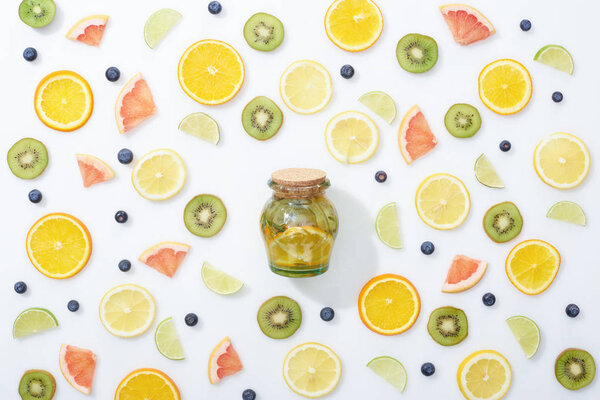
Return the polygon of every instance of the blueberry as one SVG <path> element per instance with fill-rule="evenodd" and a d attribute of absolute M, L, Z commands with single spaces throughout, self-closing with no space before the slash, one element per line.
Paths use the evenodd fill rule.
<path fill-rule="evenodd" d="M 422 363 L 421 370 L 422 374 L 426 376 L 430 376 L 434 374 L 435 372 L 435 367 L 432 363 L 428 362 L 427 362 L 423 364 Z"/>
<path fill-rule="evenodd" d="M 119 262 L 118 267 L 122 272 L 126 272 L 130 270 L 131 268 L 131 262 L 128 260 L 124 259 Z"/>
<path fill-rule="evenodd" d="M 28 195 L 29 200 L 33 203 L 39 203 L 42 199 L 42 194 L 39 190 L 35 189 L 34 189 L 30 191 Z"/>
<path fill-rule="evenodd" d="M 563 94 L 561 92 L 557 91 L 555 91 L 552 95 L 552 100 L 557 103 L 561 102 L 563 99 Z"/>
<path fill-rule="evenodd" d="M 112 82 L 116 82 L 120 77 L 120 70 L 116 67 L 113 66 L 108 68 L 105 73 L 105 77 L 108 78 L 106 79 Z"/>
<path fill-rule="evenodd" d="M 255 400 L 256 398 L 256 394 L 254 390 L 251 389 L 247 389 L 243 391 L 242 395 L 242 399 L 245 400 Z"/>
<path fill-rule="evenodd" d="M 568 316 L 572 318 L 574 318 L 578 316 L 580 312 L 580 311 L 579 307 L 575 304 L 570 304 L 566 307 L 565 311 Z"/>
<path fill-rule="evenodd" d="M 434 244 L 433 243 L 429 241 L 426 241 L 421 244 L 421 249 L 422 253 L 426 255 L 430 255 L 434 252 L 435 248 Z"/>
<path fill-rule="evenodd" d="M 194 313 L 188 313 L 185 317 L 185 321 L 186 325 L 191 326 L 189 327 L 195 326 L 198 322 L 198 316 Z"/>
<path fill-rule="evenodd" d="M 530 30 L 532 26 L 531 22 L 528 19 L 524 19 L 520 22 L 520 26 L 521 30 L 525 31 L 529 31 Z"/>
<path fill-rule="evenodd" d="M 375 180 L 380 183 L 382 183 L 386 181 L 387 179 L 387 173 L 384 171 L 377 171 L 375 175 Z"/>
<path fill-rule="evenodd" d="M 128 218 L 128 214 L 124 211 L 122 210 L 120 210 L 116 212 L 115 216 L 115 220 L 119 223 L 123 223 L 127 222 Z"/>
<path fill-rule="evenodd" d="M 320 312 L 320 316 L 323 321 L 331 321 L 334 317 L 335 313 L 333 309 L 330 307 L 324 307 Z"/>
<path fill-rule="evenodd" d="M 78 311 L 79 307 L 79 302 L 75 300 L 70 300 L 67 305 L 67 307 L 69 311 L 74 312 Z"/>
<path fill-rule="evenodd" d="M 354 69 L 351 65 L 347 64 L 345 65 L 343 65 L 340 70 L 340 73 L 343 78 L 348 79 L 352 78 L 354 75 Z"/>
<path fill-rule="evenodd" d="M 500 143 L 499 147 L 501 151 L 506 152 L 510 150 L 511 148 L 511 144 L 508 140 L 504 140 Z"/>
<path fill-rule="evenodd" d="M 489 293 L 485 293 L 482 297 L 482 301 L 484 305 L 488 306 L 492 306 L 495 304 L 496 300 L 495 295 L 491 293 L 487 292 Z"/>
<path fill-rule="evenodd" d="M 208 5 L 208 11 L 212 14 L 218 14 L 222 11 L 222 7 L 220 3 L 217 1 L 211 1 Z"/>
<path fill-rule="evenodd" d="M 36 49 L 32 47 L 27 47 L 23 52 L 23 56 L 25 60 L 30 62 L 34 61 L 37 57 L 38 54 L 37 53 Z"/>
<path fill-rule="evenodd" d="M 118 161 L 122 164 L 128 164 L 132 162 L 133 158 L 133 154 L 131 150 L 126 148 L 122 148 L 118 153 Z"/>
<path fill-rule="evenodd" d="M 14 284 L 14 289 L 16 293 L 21 294 L 25 293 L 27 291 L 27 287 L 26 283 L 22 281 L 19 281 Z"/>

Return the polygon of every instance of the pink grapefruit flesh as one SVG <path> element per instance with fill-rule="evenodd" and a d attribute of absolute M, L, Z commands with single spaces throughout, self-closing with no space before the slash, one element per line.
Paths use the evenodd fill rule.
<path fill-rule="evenodd" d="M 79 391 L 86 394 L 90 394 L 96 365 L 96 356 L 92 351 L 74 346 L 63 344 L 60 349 L 59 363 L 61 371 L 69 384 Z"/>
<path fill-rule="evenodd" d="M 124 133 L 136 127 L 156 112 L 156 107 L 149 87 L 142 75 L 138 73 L 125 85 L 118 97 L 115 108 L 115 115 L 118 128 L 120 133 Z"/>
<path fill-rule="evenodd" d="M 112 169 L 103 161 L 91 155 L 77 154 L 76 157 L 82 178 L 84 187 L 88 187 L 94 184 L 100 183 L 112 179 L 115 175 Z"/>
<path fill-rule="evenodd" d="M 230 337 L 226 337 L 215 347 L 211 354 L 209 361 L 209 380 L 211 384 L 216 383 L 225 377 L 232 375 L 242 370 L 243 367 L 240 359 L 229 338 Z"/>
<path fill-rule="evenodd" d="M 94 15 L 85 18 L 77 22 L 69 31 L 66 36 L 69 39 L 81 42 L 93 46 L 99 46 L 102 40 L 105 28 L 109 17 L 106 15 Z"/>
<path fill-rule="evenodd" d="M 494 27 L 487 18 L 474 8 L 468 6 L 457 4 L 453 4 L 440 7 L 440 10 L 456 42 L 461 45 L 467 45 L 485 39 L 495 33 Z"/>
<path fill-rule="evenodd" d="M 418 106 L 413 106 L 407 113 L 403 119 L 399 128 L 398 137 L 401 153 L 407 164 L 409 164 L 426 154 L 436 146 L 437 140 L 429 127 L 427 121 Z"/>
<path fill-rule="evenodd" d="M 442 292 L 451 293 L 462 292 L 472 287 L 481 280 L 487 268 L 487 262 L 478 260 L 462 255 L 458 255 L 454 257 L 452 264 L 449 269 L 447 276 L 442 288 Z"/>
<path fill-rule="evenodd" d="M 191 246 L 182 243 L 170 242 L 162 242 L 146 250 L 139 258 L 139 260 L 148 266 L 169 277 L 173 277 L 183 261 Z"/>

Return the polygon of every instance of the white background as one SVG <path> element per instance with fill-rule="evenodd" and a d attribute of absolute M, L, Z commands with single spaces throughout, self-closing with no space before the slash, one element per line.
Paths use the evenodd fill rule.
<path fill-rule="evenodd" d="M 244 388 L 254 388 L 260 399 L 298 399 L 285 385 L 281 372 L 284 356 L 294 345 L 309 341 L 323 342 L 338 353 L 343 363 L 343 378 L 330 399 L 405 399 L 461 398 L 454 375 L 461 360 L 475 350 L 490 348 L 502 352 L 512 364 L 514 378 L 507 399 L 597 399 L 598 381 L 577 393 L 567 392 L 554 378 L 554 359 L 565 347 L 585 347 L 600 363 L 600 348 L 596 329 L 600 328 L 597 251 L 599 234 L 598 177 L 595 166 L 599 137 L 598 57 L 594 40 L 598 7 L 595 2 L 533 1 L 472 1 L 494 24 L 498 34 L 485 41 L 463 48 L 455 43 L 437 7 L 442 1 L 378 1 L 386 23 L 381 37 L 373 47 L 356 55 L 337 48 L 326 37 L 322 20 L 330 1 L 223 0 L 223 12 L 216 17 L 206 12 L 207 1 L 105 1 L 57 0 L 58 15 L 48 28 L 34 30 L 20 22 L 14 0 L 0 14 L 0 35 L 2 79 L 0 153 L 22 137 L 35 137 L 47 144 L 51 160 L 44 174 L 32 182 L 15 178 L 6 166 L 0 168 L 3 213 L 1 249 L 3 256 L 0 295 L 0 397 L 14 400 L 21 372 L 32 367 L 50 370 L 57 379 L 57 400 L 85 398 L 65 382 L 58 367 L 58 352 L 61 342 L 92 349 L 98 356 L 92 399 L 110 399 L 121 379 L 134 368 L 153 367 L 165 371 L 179 385 L 183 399 L 240 399 Z M 258 226 L 260 209 L 271 193 L 265 183 L 272 170 L 293 165 L 326 169 L 333 185 L 328 194 L 339 212 L 340 226 L 329 273 L 317 278 L 293 280 L 277 276 L 268 269 Z M 178 86 L 176 68 L 181 53 L 194 42 L 208 37 L 232 43 L 244 59 L 247 77 L 239 94 L 225 106 L 203 106 L 188 98 Z M 58 210 L 78 216 L 91 230 L 94 248 L 88 267 L 72 279 L 57 281 L 44 277 L 29 264 L 24 246 L 27 229 L 41 216 Z M 359 320 L 355 303 L 362 284 L 374 276 L 388 271 L 409 277 L 421 294 L 422 312 L 414 327 L 404 334 L 387 338 L 368 331 Z M 87 125 L 71 134 L 46 129 L 33 112 L 33 92 L 41 77 L 57 69 L 72 69 L 87 78 L 94 92 L 95 109 Z M 563 192 L 542 184 L 532 168 L 532 151 L 538 140 L 558 130 L 576 134 L 586 142 L 592 154 L 592 170 L 580 188 Z M 419 220 L 413 206 L 415 188 L 422 179 L 434 172 L 450 172 L 463 180 L 471 193 L 471 214 L 462 227 L 449 232 L 434 231 Z M 116 156 L 122 146 L 133 150 L 136 160 L 148 151 L 168 146 L 181 154 L 189 172 L 183 191 L 167 202 L 150 202 L 137 195 L 129 182 L 132 166 L 119 165 Z M 532 72 L 534 94 L 525 111 L 510 117 L 496 115 L 484 107 L 477 96 L 477 75 L 485 64 L 505 56 L 520 61 Z M 153 329 L 136 339 L 113 338 L 102 326 L 97 315 L 100 297 L 110 288 L 129 281 L 148 288 L 158 304 Z M 504 273 L 504 260 L 512 245 L 529 238 L 541 238 L 555 245 L 564 259 L 556 280 L 545 293 L 530 298 L 514 289 Z M 372 115 L 380 130 L 380 146 L 374 157 L 362 165 L 341 165 L 328 154 L 322 134 L 328 119 L 345 110 L 359 110 Z M 331 103 L 321 112 L 306 117 L 286 109 L 278 93 L 279 75 L 291 62 L 310 58 L 325 65 L 333 77 L 334 94 Z M 159 113 L 129 134 L 119 135 L 114 119 L 114 102 L 122 85 L 138 71 L 147 78 Z M 283 294 L 296 299 L 303 309 L 303 325 L 291 339 L 275 341 L 261 334 L 256 322 L 256 309 L 270 296 Z M 397 129 L 402 116 L 413 104 L 419 104 L 440 143 L 430 154 L 407 167 L 397 147 Z M 230 212 L 223 232 L 211 239 L 196 238 L 185 229 L 181 215 L 187 200 L 199 193 L 217 193 Z M 271 141 L 257 142 L 243 131 L 239 117 L 245 103 L 259 94 L 275 99 L 286 115 L 282 129 Z M 394 51 L 399 38 L 413 31 L 433 36 L 441 49 L 437 66 L 423 75 L 408 74 L 398 66 Z M 459 345 L 447 349 L 432 341 L 425 328 L 430 311 L 445 304 L 464 308 L 469 320 L 469 337 Z M 524 228 L 518 239 L 506 244 L 491 243 L 480 226 L 486 208 L 505 200 L 515 201 L 524 216 Z M 247 18 L 260 10 L 279 16 L 285 26 L 285 41 L 275 52 L 263 53 L 249 48 L 241 31 Z M 439 292 L 452 257 L 458 253 L 489 261 L 488 271 L 478 286 L 457 295 Z M 175 277 L 169 279 L 135 260 L 144 249 L 165 239 L 190 243 L 191 250 Z M 207 359 L 213 347 L 228 334 L 243 361 L 244 371 L 214 386 L 207 382 Z M 483 127 L 473 139 L 459 140 L 447 134 L 442 121 L 448 107 L 457 102 L 473 103 L 482 113 Z M 20 340 L 11 339 L 11 324 L 21 310 L 37 305 L 55 312 L 60 328 Z M 405 249 L 393 250 L 380 243 L 373 228 L 378 208 L 391 201 L 399 202 Z M 166 5 L 181 11 L 183 19 L 154 51 L 143 42 L 143 23 L 152 12 Z M 100 49 L 64 39 L 65 32 L 79 18 L 98 13 L 111 15 Z M 185 115 L 199 110 L 212 115 L 220 125 L 223 140 L 216 147 L 179 132 L 176 126 Z M 527 360 L 504 321 L 511 315 L 527 315 L 541 327 L 542 345 L 533 359 Z M 157 322 L 173 315 L 187 357 L 185 361 L 169 361 L 157 352 L 152 334 Z M 209 291 L 200 280 L 200 266 L 205 260 L 245 281 L 246 285 L 238 294 L 225 298 Z M 408 384 L 402 396 L 364 366 L 368 360 L 386 354 L 401 360 L 408 372 Z M 108 162 L 117 174 L 112 181 L 83 189 L 74 153 L 90 153 Z M 573 77 L 532 61 L 534 53 L 548 42 L 562 44 L 572 52 L 576 66 Z M 400 114 L 390 127 L 355 100 L 370 90 L 386 90 L 396 101 Z M 544 218 L 548 208 L 559 199 L 577 201 L 588 214 L 588 226 L 584 228 Z M 485 151 L 507 186 L 501 190 L 488 189 L 474 180 L 473 161 Z M 104 70 L 114 64 L 123 74 L 116 84 L 104 79 Z M 350 80 L 341 79 L 338 69 L 345 63 L 353 64 L 357 74 Z M 319 319 L 319 309 L 332 305 L 337 315 L 329 324 Z M 24 61 L 21 54 L 26 46 L 36 47 L 40 55 L 34 63 Z M 573 301 L 583 310 L 577 319 L 568 319 L 563 309 Z M 433 240 L 437 249 L 431 257 L 421 254 L 419 247 L 423 240 Z M 182 322 L 187 312 L 197 312 L 201 322 L 192 329 Z M 424 378 L 419 367 L 428 360 L 436 365 L 436 375 Z M 28 202 L 27 193 L 37 187 L 45 197 L 40 205 Z M 491 290 L 498 300 L 491 309 L 482 305 L 481 296 Z M 122 226 L 112 218 L 119 208 L 127 211 L 131 219 Z M 130 273 L 119 272 L 116 264 L 124 257 L 134 262 Z M 30 286 L 25 296 L 16 294 L 11 287 L 20 279 Z M 376 183 L 372 175 L 382 168 L 390 176 L 385 184 Z M 511 140 L 514 149 L 504 154 L 497 147 L 502 138 Z M 550 101 L 553 90 L 562 90 L 566 99 L 558 105 Z M 519 20 L 529 18 L 534 25 L 530 33 L 519 30 Z M 69 313 L 66 304 L 76 298 L 82 306 L 77 313 Z"/>

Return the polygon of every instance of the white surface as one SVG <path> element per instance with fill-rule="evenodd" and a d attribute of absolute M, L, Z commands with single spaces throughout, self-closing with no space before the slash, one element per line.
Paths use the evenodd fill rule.
<path fill-rule="evenodd" d="M 57 0 L 58 16 L 46 29 L 34 30 L 19 22 L 16 1 L 5 4 L 0 20 L 3 81 L 0 107 L 3 123 L 0 145 L 2 153 L 24 135 L 41 139 L 48 147 L 51 163 L 42 176 L 32 182 L 16 179 L 5 165 L 0 168 L 3 216 L 0 333 L 0 397 L 14 400 L 20 375 L 27 368 L 49 369 L 58 380 L 57 400 L 85 398 L 68 385 L 58 369 L 58 353 L 61 342 L 89 348 L 99 354 L 92 399 L 110 399 L 121 379 L 134 368 L 151 367 L 162 369 L 176 381 L 184 399 L 239 399 L 244 388 L 255 388 L 259 399 L 299 399 L 286 386 L 280 373 L 284 356 L 293 346 L 308 341 L 322 342 L 338 352 L 344 367 L 342 381 L 330 399 L 405 399 L 461 398 L 454 378 L 460 361 L 473 351 L 486 348 L 500 350 L 512 363 L 514 379 L 507 399 L 597 399 L 599 381 L 575 394 L 565 390 L 554 380 L 554 359 L 565 347 L 585 347 L 600 361 L 600 345 L 595 334 L 600 325 L 597 253 L 599 233 L 598 178 L 595 166 L 598 145 L 598 57 L 594 41 L 598 4 L 589 1 L 576 8 L 562 1 L 471 1 L 496 25 L 496 36 L 466 48 L 455 44 L 437 8 L 443 1 L 378 1 L 386 20 L 382 36 L 372 48 L 356 55 L 336 48 L 326 37 L 322 21 L 329 1 L 223 0 L 223 14 L 214 17 L 206 11 L 207 1 L 102 1 Z M 260 208 L 271 193 L 265 184 L 271 170 L 290 166 L 310 166 L 327 170 L 333 185 L 329 195 L 339 211 L 340 229 L 329 273 L 319 278 L 292 281 L 269 272 L 258 228 Z M 204 38 L 222 39 L 236 47 L 246 63 L 246 80 L 240 93 L 228 104 L 212 107 L 199 105 L 185 95 L 177 83 L 176 67 L 180 56 L 191 43 Z M 88 266 L 73 279 L 54 281 L 39 274 L 28 261 L 24 245 L 27 230 L 40 216 L 57 211 L 69 212 L 83 220 L 91 231 L 94 249 Z M 390 127 L 373 115 L 382 135 L 378 152 L 367 163 L 350 166 L 339 164 L 327 152 L 323 136 L 325 124 L 335 114 L 348 110 L 368 111 L 355 99 L 369 90 L 385 90 L 396 100 L 400 115 Z M 385 271 L 403 274 L 417 286 L 422 300 L 421 316 L 410 332 L 385 338 L 367 330 L 359 320 L 355 304 L 360 288 L 370 278 Z M 86 127 L 65 135 L 46 128 L 35 116 L 31 98 L 41 77 L 56 69 L 72 69 L 84 75 L 94 91 L 95 109 Z M 540 182 L 532 167 L 532 149 L 541 138 L 556 131 L 572 132 L 585 140 L 592 153 L 592 170 L 582 186 L 574 190 L 560 192 Z M 121 147 L 131 148 L 137 159 L 154 148 L 169 147 L 182 154 L 190 174 L 182 192 L 168 202 L 149 202 L 135 193 L 130 183 L 131 166 L 120 165 L 115 157 Z M 419 181 L 434 172 L 449 172 L 461 178 L 471 192 L 472 212 L 464 225 L 451 232 L 436 232 L 418 220 L 412 200 Z M 533 75 L 534 95 L 526 110 L 512 117 L 497 116 L 483 106 L 477 95 L 477 74 L 486 63 L 506 56 L 523 62 Z M 100 324 L 97 308 L 101 297 L 110 287 L 130 281 L 147 287 L 157 300 L 157 318 L 151 331 L 130 341 L 111 336 Z M 513 244 L 528 238 L 541 238 L 557 246 L 564 260 L 554 284 L 542 295 L 530 297 L 520 293 L 507 281 L 503 261 Z M 296 115 L 285 107 L 278 94 L 279 75 L 292 61 L 307 58 L 322 62 L 332 74 L 335 95 L 325 111 L 309 116 Z M 138 71 L 145 75 L 158 107 L 158 114 L 131 133 L 119 136 L 113 116 L 114 101 L 122 85 Z M 261 334 L 255 319 L 257 307 L 269 296 L 287 294 L 298 301 L 305 312 L 301 329 L 288 340 L 274 341 Z M 420 105 L 440 143 L 431 153 L 407 168 L 397 147 L 396 134 L 401 116 L 414 104 Z M 193 195 L 206 192 L 221 195 L 230 213 L 223 232 L 211 239 L 196 238 L 183 227 L 182 209 Z M 239 116 L 244 105 L 257 94 L 273 98 L 285 113 L 284 126 L 275 138 L 263 143 L 250 138 L 242 129 Z M 395 58 L 396 41 L 409 31 L 433 35 L 441 48 L 438 64 L 428 73 L 414 76 L 400 69 Z M 445 304 L 463 308 L 469 317 L 469 337 L 457 347 L 445 348 L 432 341 L 425 329 L 430 311 Z M 491 243 L 480 226 L 486 208 L 504 200 L 514 200 L 523 213 L 525 224 L 519 239 L 503 245 Z M 242 38 L 244 20 L 257 11 L 271 12 L 283 21 L 287 34 L 281 47 L 272 53 L 255 52 Z M 135 260 L 144 249 L 164 239 L 190 243 L 192 250 L 174 279 L 168 279 Z M 462 294 L 442 294 L 440 288 L 451 260 L 456 253 L 489 260 L 488 272 L 477 286 Z M 245 366 L 241 373 L 211 387 L 207 380 L 207 360 L 212 347 L 229 334 Z M 483 117 L 483 128 L 473 139 L 461 140 L 449 136 L 442 123 L 446 109 L 456 101 L 477 105 Z M 11 338 L 12 319 L 22 310 L 35 305 L 52 309 L 61 324 L 57 330 L 17 341 Z M 392 200 L 399 202 L 406 249 L 395 252 L 379 242 L 373 229 L 377 209 Z M 181 11 L 183 19 L 154 51 L 145 46 L 142 30 L 146 17 L 165 5 Z M 503 320 L 518 313 L 533 318 L 542 330 L 542 345 L 533 360 L 527 360 Z M 94 13 L 110 14 L 110 21 L 99 50 L 63 38 L 74 21 Z M 176 131 L 183 116 L 198 111 L 208 112 L 221 126 L 222 142 L 216 147 Z M 155 350 L 153 331 L 158 321 L 173 315 L 188 359 L 184 361 L 168 361 Z M 199 270 L 204 259 L 247 282 L 245 289 L 232 297 L 220 297 L 203 286 Z M 408 385 L 402 396 L 365 367 L 367 361 L 378 355 L 396 356 L 407 368 Z M 108 162 L 116 171 L 116 179 L 84 190 L 74 156 L 74 152 L 93 154 Z M 576 66 L 572 77 L 531 61 L 536 51 L 547 43 L 564 44 L 573 54 Z M 589 225 L 583 228 L 544 218 L 547 209 L 557 200 L 576 200 L 587 213 Z M 480 185 L 473 176 L 473 163 L 485 151 L 507 187 L 497 191 Z M 104 78 L 104 70 L 113 64 L 122 70 L 121 80 L 113 85 Z M 20 54 L 27 45 L 36 47 L 40 55 L 34 63 L 25 62 Z M 319 320 L 319 309 L 334 306 L 337 315 L 330 324 Z M 358 71 L 352 80 L 341 79 L 338 69 L 348 62 Z M 437 251 L 429 258 L 418 251 L 423 240 L 433 240 Z M 573 301 L 583 310 L 577 319 L 567 318 L 563 308 Z M 29 189 L 41 189 L 45 200 L 37 205 L 26 200 Z M 419 366 L 428 360 L 436 364 L 435 376 L 422 377 Z M 487 290 L 496 294 L 497 305 L 489 309 L 479 300 Z M 194 329 L 184 325 L 183 316 L 196 311 L 201 321 Z M 123 226 L 112 219 L 119 208 L 128 211 L 131 219 Z M 11 287 L 20 279 L 30 286 L 25 296 L 17 295 Z M 134 264 L 129 274 L 118 271 L 117 262 L 128 257 Z M 375 182 L 372 175 L 381 168 L 390 176 L 384 185 Z M 500 153 L 497 143 L 508 138 L 514 146 L 510 153 Z M 525 34 L 518 26 L 521 18 L 531 18 L 533 29 Z M 70 299 L 79 299 L 81 310 L 71 314 L 65 306 Z M 566 99 L 559 105 L 550 100 L 553 90 L 562 90 Z"/>

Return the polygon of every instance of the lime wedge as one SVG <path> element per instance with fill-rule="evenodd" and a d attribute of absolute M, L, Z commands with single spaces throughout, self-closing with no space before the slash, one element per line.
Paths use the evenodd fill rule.
<path fill-rule="evenodd" d="M 178 129 L 183 132 L 194 136 L 216 145 L 220 139 L 220 135 L 219 128 L 215 120 L 206 114 L 200 112 L 187 115 L 179 124 Z"/>
<path fill-rule="evenodd" d="M 400 232 L 399 219 L 396 203 L 389 203 L 383 207 L 379 212 L 376 219 L 376 229 L 379 239 L 385 244 L 394 249 L 402 249 L 402 240 Z"/>
<path fill-rule="evenodd" d="M 382 357 L 377 357 L 370 361 L 367 365 L 371 370 L 384 379 L 401 392 L 403 392 L 407 383 L 407 376 L 405 368 L 400 362 L 393 358 L 388 356 L 380 356 Z"/>
<path fill-rule="evenodd" d="M 155 333 L 155 342 L 158 350 L 162 355 L 171 360 L 183 360 L 185 357 L 172 317 L 169 317 L 158 324 Z"/>
<path fill-rule="evenodd" d="M 514 316 L 507 319 L 506 321 L 513 334 L 528 358 L 532 358 L 537 351 L 541 340 L 540 331 L 535 322 L 528 318 L 523 316 Z"/>
<path fill-rule="evenodd" d="M 144 38 L 146 43 L 150 48 L 154 49 L 159 43 L 180 19 L 183 16 L 178 12 L 172 9 L 165 8 L 157 11 L 150 16 L 147 20 L 144 27 Z"/>
<path fill-rule="evenodd" d="M 571 55 L 564 47 L 557 45 L 546 45 L 539 50 L 534 56 L 534 60 L 554 68 L 572 75 L 574 71 L 574 63 Z"/>
<path fill-rule="evenodd" d="M 586 217 L 584 212 L 582 208 L 577 204 L 573 202 L 567 201 L 559 201 L 552 206 L 547 213 L 546 217 L 583 226 L 587 225 L 586 224 Z"/>
<path fill-rule="evenodd" d="M 505 186 L 492 165 L 485 155 L 486 154 L 481 154 L 476 161 L 474 169 L 476 179 L 482 184 L 489 187 L 494 188 L 504 188 Z"/>
<path fill-rule="evenodd" d="M 13 325 L 13 338 L 18 338 L 41 332 L 58 326 L 58 322 L 53 314 L 49 310 L 41 308 L 29 308 L 20 313 L 17 317 Z"/>
<path fill-rule="evenodd" d="M 219 270 L 207 262 L 204 262 L 201 272 L 202 279 L 207 288 L 218 294 L 225 295 L 232 294 L 240 290 L 243 286 L 243 282 Z"/>
<path fill-rule="evenodd" d="M 364 94 L 359 97 L 358 101 L 362 103 L 377 115 L 383 119 L 390 125 L 396 117 L 396 107 L 392 98 L 386 93 L 379 91 L 372 91 Z"/>

